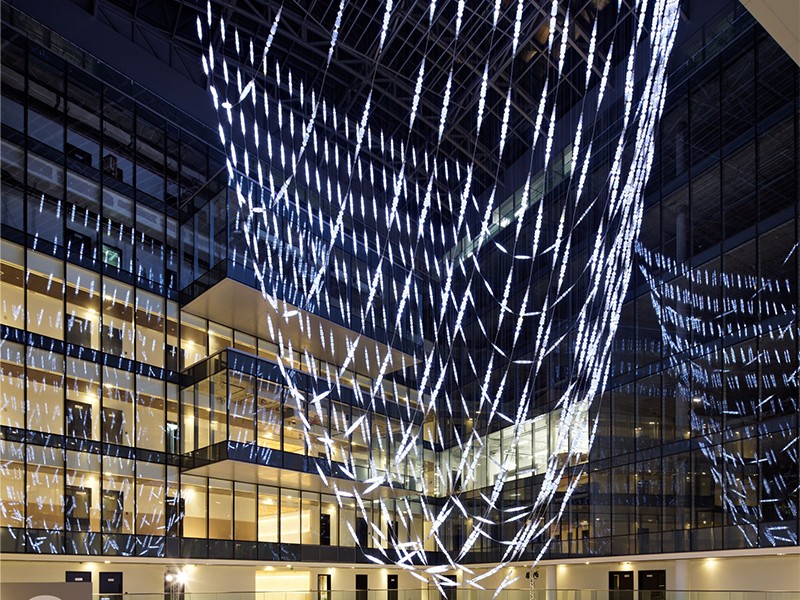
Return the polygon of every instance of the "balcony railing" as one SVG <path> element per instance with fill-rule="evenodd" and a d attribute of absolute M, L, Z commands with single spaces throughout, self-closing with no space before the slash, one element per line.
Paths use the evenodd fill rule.
<path fill-rule="evenodd" d="M 497 593 L 493 590 L 471 590 L 460 588 L 451 588 L 449 598 L 453 600 L 576 600 L 800 600 L 800 592 L 790 591 L 725 590 L 620 590 L 582 589 L 508 589 Z M 306 592 L 298 591 L 200 593 L 153 594 L 125 594 L 125 600 L 441 600 L 441 594 L 435 589 L 393 590 L 382 589 L 321 591 L 315 590 Z M 114 600 L 114 596 L 100 595 L 94 597 L 98 600 Z"/>

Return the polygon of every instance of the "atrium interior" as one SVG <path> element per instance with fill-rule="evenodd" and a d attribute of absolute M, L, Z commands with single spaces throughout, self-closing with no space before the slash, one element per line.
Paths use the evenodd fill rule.
<path fill-rule="evenodd" d="M 0 199 L 0 596 L 9 600 L 53 597 L 65 600 L 437 600 L 588 600 L 800 600 L 800 4 L 770 0 L 2 0 Z"/>

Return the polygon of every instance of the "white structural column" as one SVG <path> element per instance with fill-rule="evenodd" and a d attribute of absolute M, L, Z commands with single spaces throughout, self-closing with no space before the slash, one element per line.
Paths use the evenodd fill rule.
<path fill-rule="evenodd" d="M 672 589 L 680 591 L 676 595 L 676 600 L 682 600 L 689 598 L 690 594 L 687 590 L 691 590 L 691 579 L 688 560 L 675 560 L 675 569 L 674 582 Z"/>
<path fill-rule="evenodd" d="M 543 587 L 548 590 L 553 590 L 557 589 L 557 567 L 554 565 L 545 565 L 544 570 L 545 581 Z"/>

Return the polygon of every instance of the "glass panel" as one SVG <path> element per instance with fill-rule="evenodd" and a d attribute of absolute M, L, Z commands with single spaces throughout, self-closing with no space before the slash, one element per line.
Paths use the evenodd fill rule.
<path fill-rule="evenodd" d="M 330 404 L 327 398 L 316 402 L 309 402 L 307 418 L 311 428 L 309 432 L 310 447 L 308 451 L 309 456 L 321 458 L 327 458 L 328 454 L 329 430 L 329 416 Z"/>
<path fill-rule="evenodd" d="M 2 240 L 0 244 L 0 262 L 3 274 L 0 278 L 0 323 L 23 330 L 25 326 L 23 317 L 24 311 L 24 264 L 25 251 L 21 246 Z"/>
<path fill-rule="evenodd" d="M 231 328 L 225 327 L 212 322 L 210 322 L 208 327 L 209 337 L 209 355 L 213 355 L 222 350 L 228 347 L 233 347 L 233 332 Z"/>
<path fill-rule="evenodd" d="M 0 348 L 0 384 L 2 388 L 2 410 L 0 410 L 0 425 L 16 428 L 23 428 L 25 424 L 25 388 L 26 384 L 24 367 L 25 353 L 24 345 L 6 341 Z"/>
<path fill-rule="evenodd" d="M 166 440 L 166 452 L 173 454 L 179 453 L 181 448 L 180 443 L 179 418 L 178 388 L 177 384 L 167 383 L 167 407 Z"/>
<path fill-rule="evenodd" d="M 369 442 L 370 420 L 369 415 L 363 410 L 353 407 L 351 425 L 358 423 L 358 425 L 351 435 L 351 446 L 352 458 L 357 467 L 368 467 L 370 458 Z"/>
<path fill-rule="evenodd" d="M 190 538 L 206 538 L 207 522 L 206 480 L 202 478 L 193 476 L 183 476 L 181 480 L 181 494 L 184 500 L 185 510 L 183 524 L 183 536 Z"/>
<path fill-rule="evenodd" d="M 164 200 L 164 156 L 166 141 L 165 121 L 140 106 L 137 111 L 136 145 L 137 149 L 136 184 L 137 189 L 159 200 Z"/>
<path fill-rule="evenodd" d="M 25 507 L 26 475 L 24 449 L 24 444 L 0 439 L 0 473 L 3 479 L 3 484 L 0 488 L 0 503 L 4 508 L 0 512 L 0 527 L 23 527 L 25 523 Z"/>
<path fill-rule="evenodd" d="M 79 176 L 72 171 L 67 171 L 67 192 L 65 244 L 68 258 L 75 260 L 87 259 L 96 262 L 100 257 L 99 253 L 101 249 L 98 244 L 100 228 L 100 187 L 98 183 L 88 178 Z"/>
<path fill-rule="evenodd" d="M 320 522 L 320 544 L 336 546 L 339 540 L 339 530 L 338 515 L 339 511 L 335 496 L 322 494 L 321 499 L 321 519 L 325 519 Z M 323 525 L 328 526 L 328 535 L 326 540 L 325 532 Z"/>
<path fill-rule="evenodd" d="M 134 358 L 134 300 L 132 287 L 106 278 L 103 283 L 103 312 L 102 345 L 103 351 L 112 355 L 125 358 Z"/>
<path fill-rule="evenodd" d="M 319 545 L 320 541 L 320 528 L 321 524 L 320 507 L 320 497 L 319 493 L 305 492 L 302 492 L 302 544 Z"/>
<path fill-rule="evenodd" d="M 211 539 L 224 539 L 228 540 L 233 539 L 232 519 L 233 515 L 233 505 L 232 482 L 213 479 L 209 479 L 209 532 L 208 537 Z"/>
<path fill-rule="evenodd" d="M 235 540 L 255 541 L 257 538 L 257 521 L 256 508 L 257 500 L 256 485 L 236 482 L 235 485 L 235 504 L 234 508 L 235 514 Z"/>
<path fill-rule="evenodd" d="M 163 536 L 165 532 L 165 469 L 164 465 L 140 461 L 136 463 L 137 476 L 136 481 L 136 533 L 140 535 L 148 535 Z"/>
<path fill-rule="evenodd" d="M 286 490 L 282 489 L 280 508 L 281 512 L 280 533 L 280 539 L 281 543 L 293 543 L 297 544 L 301 543 L 301 524 L 300 501 L 299 492 L 291 490 Z"/>
<path fill-rule="evenodd" d="M 288 392 L 284 395 L 283 414 L 283 451 L 298 454 L 304 454 L 306 445 L 303 430 L 303 426 L 299 413 L 304 410 L 304 402 L 300 399 L 294 398 Z M 302 392 L 298 392 L 302 396 Z"/>
<path fill-rule="evenodd" d="M 64 504 L 63 500 L 64 482 L 64 457 L 63 452 L 60 448 L 44 447 L 28 444 L 26 451 L 27 465 L 26 478 L 27 500 L 27 527 L 31 529 L 48 530 L 64 530 Z"/>
<path fill-rule="evenodd" d="M 96 170 L 100 168 L 100 152 L 101 86 L 97 81 L 73 68 L 69 73 L 67 111 L 67 141 L 66 152 L 68 159 L 74 165 L 78 165 Z"/>
<path fill-rule="evenodd" d="M 165 252 L 165 217 L 161 211 L 155 210 L 140 202 L 136 206 L 136 276 L 162 285 L 166 285 L 164 268 Z"/>
<path fill-rule="evenodd" d="M 103 532 L 113 534 L 132 534 L 134 525 L 134 461 L 120 457 L 104 456 L 103 461 L 102 523 Z"/>
<path fill-rule="evenodd" d="M 5 227 L 11 227 L 20 231 L 24 231 L 25 204 L 24 183 L 25 179 L 24 160 L 24 151 L 18 146 L 2 140 L 0 144 L 3 159 L 0 168 L 2 172 L 2 182 L 0 182 L 0 193 L 2 193 L 3 201 L 0 205 L 0 222 Z M 4 119 L 6 113 L 4 104 L 2 113 Z M 4 96 L 1 101 L 7 101 Z"/>
<path fill-rule="evenodd" d="M 207 341 L 206 324 L 205 320 L 185 312 L 181 312 L 181 351 L 183 355 L 183 369 L 192 365 L 208 356 L 206 347 Z"/>
<path fill-rule="evenodd" d="M 63 262 L 29 250 L 27 254 L 27 298 L 28 330 L 34 333 L 38 333 L 56 339 L 63 339 Z"/>
<path fill-rule="evenodd" d="M 258 491 L 259 496 L 258 507 L 258 542 L 279 542 L 279 494 L 277 488 L 265 486 L 259 486 Z"/>
<path fill-rule="evenodd" d="M 34 139 L 42 142 L 62 152 L 64 132 L 63 125 L 64 97 L 64 68 L 63 61 L 46 51 L 37 53 L 28 53 L 28 100 L 29 104 L 28 119 L 28 135 Z"/>
<path fill-rule="evenodd" d="M 234 331 L 234 347 L 239 350 L 246 352 L 250 354 L 257 355 L 256 343 L 256 339 L 253 335 L 248 335 L 238 331 Z"/>
<path fill-rule="evenodd" d="M 229 413 L 229 439 L 241 443 L 252 443 L 255 438 L 255 377 L 235 371 L 229 371 L 228 407 Z"/>
<path fill-rule="evenodd" d="M 339 510 L 339 545 L 351 548 L 356 545 L 356 504 L 354 500 L 345 500 Z"/>
<path fill-rule="evenodd" d="M 68 358 L 67 365 L 66 414 L 67 435 L 78 438 L 99 440 L 101 428 L 100 407 L 101 388 L 100 381 L 100 365 L 86 361 Z"/>
<path fill-rule="evenodd" d="M 66 308 L 66 341 L 71 344 L 89 349 L 100 349 L 101 334 L 100 311 L 101 306 L 100 291 L 100 276 L 85 269 L 68 264 L 67 269 Z"/>
<path fill-rule="evenodd" d="M 101 225 L 102 235 L 102 244 L 99 252 L 101 260 L 108 272 L 117 274 L 121 272 L 135 273 L 134 241 L 137 235 L 134 229 L 134 203 L 133 199 L 108 187 L 103 188 L 103 209 Z"/>
<path fill-rule="evenodd" d="M 103 106 L 103 131 L 104 155 L 102 161 L 102 168 L 106 182 L 123 182 L 129 185 L 133 185 L 133 131 L 134 103 L 109 87 L 105 86 L 105 94 Z"/>
<path fill-rule="evenodd" d="M 137 360 L 158 367 L 164 367 L 165 329 L 164 298 L 142 291 L 137 291 L 136 308 L 136 332 Z"/>
<path fill-rule="evenodd" d="M 103 373 L 102 437 L 102 441 L 108 443 L 129 446 L 133 446 L 134 404 L 133 374 L 129 372 L 104 366 Z"/>
<path fill-rule="evenodd" d="M 54 244 L 62 244 L 64 240 L 62 230 L 63 216 L 64 172 L 61 166 L 28 152 L 28 163 L 27 232 L 31 235 Z"/>
<path fill-rule="evenodd" d="M 729 238 L 753 225 L 754 221 L 753 208 L 756 204 L 756 180 L 753 176 L 755 169 L 755 143 L 750 143 L 741 150 L 724 160 L 722 166 L 722 191 L 724 238 Z"/>
<path fill-rule="evenodd" d="M 136 443 L 137 447 L 161 451 L 165 451 L 165 413 L 164 382 L 154 378 L 137 375 L 136 380 Z"/>
<path fill-rule="evenodd" d="M 64 357 L 51 352 L 28 347 L 27 354 L 27 429 L 35 431 L 41 431 L 54 434 L 63 434 L 64 420 Z"/>
<path fill-rule="evenodd" d="M 636 388 L 638 412 L 637 413 L 636 440 L 637 450 L 656 446 L 661 443 L 661 402 L 662 398 L 661 391 L 661 379 L 659 375 L 640 380 L 636 384 Z"/>

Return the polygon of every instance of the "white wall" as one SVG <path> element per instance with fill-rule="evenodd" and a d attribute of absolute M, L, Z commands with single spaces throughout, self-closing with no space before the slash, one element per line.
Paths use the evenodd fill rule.
<path fill-rule="evenodd" d="M 387 574 L 398 574 L 398 587 L 402 590 L 422 589 L 424 584 L 406 572 L 395 569 L 377 568 L 364 565 L 354 569 L 346 566 L 329 569 L 315 569 L 312 574 L 312 586 L 316 590 L 318 573 L 331 573 L 331 582 L 333 590 L 355 590 L 355 574 L 368 574 L 368 587 L 375 590 L 387 588 Z"/>
<path fill-rule="evenodd" d="M 689 562 L 689 575 L 692 588 L 700 590 L 726 589 L 743 590 L 800 591 L 800 553 L 785 556 L 744 558 L 704 559 Z"/>
<path fill-rule="evenodd" d="M 362 566 L 353 569 L 349 567 L 307 567 L 299 562 L 291 572 L 283 565 L 278 565 L 267 571 L 264 566 L 227 564 L 207 565 L 202 564 L 190 565 L 180 564 L 165 560 L 147 563 L 124 562 L 120 561 L 107 564 L 103 562 L 82 562 L 57 561 L 35 558 L 20 561 L 16 556 L 7 554 L 0 559 L 0 580 L 12 582 L 48 581 L 64 582 L 66 571 L 92 571 L 93 593 L 98 593 L 99 571 L 123 572 L 124 592 L 163 594 L 164 578 L 168 571 L 181 570 L 186 574 L 186 592 L 264 591 L 277 588 L 273 584 L 278 584 L 283 575 L 305 573 L 308 581 L 307 589 L 316 589 L 318 573 L 331 574 L 332 590 L 354 590 L 356 573 L 368 573 L 369 589 L 386 589 L 388 573 L 397 573 L 400 590 L 421 589 L 423 584 L 406 572 Z M 297 587 L 284 576 L 283 581 L 290 583 L 293 590 Z"/>
<path fill-rule="evenodd" d="M 759 556 L 686 559 L 687 573 L 686 581 L 680 586 L 675 560 L 665 561 L 634 561 L 626 564 L 618 562 L 560 565 L 556 566 L 557 588 L 562 589 L 608 589 L 608 571 L 666 570 L 666 589 L 721 590 L 800 591 L 800 554 L 788 554 L 784 556 Z M 638 578 L 635 574 L 634 581 L 638 586 Z M 546 569 L 541 565 L 540 573 Z"/>
<path fill-rule="evenodd" d="M 185 592 L 218 592 L 241 591 L 256 591 L 256 567 L 249 566 L 226 565 L 196 565 L 185 570 L 187 576 Z"/>
<path fill-rule="evenodd" d="M 684 559 L 680 561 L 635 561 L 628 564 L 617 562 L 559 565 L 548 563 L 536 566 L 540 576 L 536 583 L 536 589 L 608 589 L 608 571 L 627 570 L 635 571 L 665 569 L 667 578 L 667 589 L 722 590 L 753 590 L 800 591 L 800 553 L 781 556 L 761 556 Z M 164 576 L 169 569 L 183 569 L 187 576 L 186 592 L 200 592 L 253 591 L 263 589 L 256 582 L 265 583 L 264 575 L 290 573 L 283 564 L 268 571 L 261 565 L 243 565 L 227 564 L 186 566 L 166 560 L 152 562 L 70 562 L 51 559 L 47 557 L 19 560 L 18 556 L 6 554 L 0 557 L 0 579 L 7 582 L 64 581 L 66 571 L 93 571 L 93 593 L 98 593 L 99 571 L 119 571 L 123 573 L 124 591 L 131 593 L 163 593 Z M 400 590 L 418 590 L 427 587 L 406 572 L 367 566 L 310 567 L 299 563 L 294 566 L 295 572 L 307 572 L 311 590 L 316 590 L 318 573 L 330 573 L 333 590 L 354 590 L 355 574 L 367 573 L 370 589 L 385 589 L 388 573 L 398 573 Z M 485 588 L 493 590 L 508 573 L 520 577 L 510 588 L 527 589 L 530 581 L 525 578 L 526 566 L 503 570 L 482 582 Z M 676 586 L 681 564 L 685 566 L 685 585 Z"/>
<path fill-rule="evenodd" d="M 5 554 L 0 561 L 0 579 L 5 582 L 65 582 L 65 571 L 91 571 L 93 594 L 99 594 L 99 571 L 123 572 L 123 581 L 124 591 L 131 593 L 163 593 L 163 585 L 166 565 L 160 566 L 146 564 L 90 562 L 85 563 L 34 559 L 25 561 L 16 560 L 10 555 Z"/>

